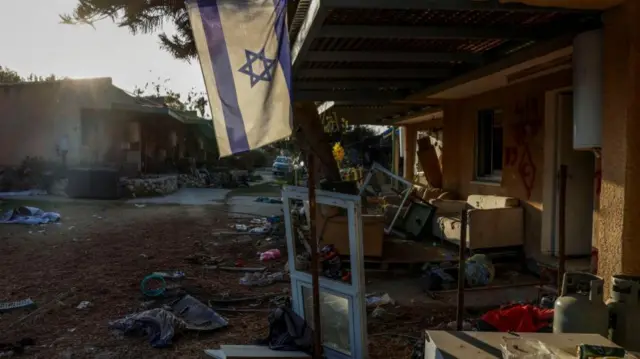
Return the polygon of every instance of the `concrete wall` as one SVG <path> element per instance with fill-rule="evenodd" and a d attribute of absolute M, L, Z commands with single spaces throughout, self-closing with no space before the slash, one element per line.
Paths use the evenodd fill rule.
<path fill-rule="evenodd" d="M 112 85 L 110 78 L 82 80 L 67 80 L 44 83 L 29 83 L 10 85 L 0 85 L 0 165 L 17 165 L 27 156 L 37 156 L 49 160 L 59 160 L 55 150 L 61 136 L 67 135 L 69 139 L 69 151 L 67 159 L 69 163 L 80 163 L 87 160 L 87 149 L 82 147 L 81 134 L 81 112 L 82 108 L 101 109 L 110 109 L 113 102 L 134 103 L 132 98 Z"/>
<path fill-rule="evenodd" d="M 640 13 L 640 3 L 636 0 L 627 0 L 623 5 L 607 12 L 604 16 L 604 83 L 603 112 L 602 175 L 599 208 L 596 214 L 596 245 L 599 251 L 598 273 L 608 280 L 614 274 L 640 275 L 640 205 L 640 188 L 638 184 L 640 177 L 640 142 L 637 137 L 640 132 L 640 26 L 638 20 Z"/>
<path fill-rule="evenodd" d="M 443 165 L 443 174 L 444 188 L 458 193 L 462 199 L 471 194 L 486 194 L 516 197 L 520 199 L 525 209 L 525 240 L 528 253 L 534 253 L 539 250 L 541 232 L 544 153 L 545 93 L 551 90 L 571 86 L 572 71 L 565 70 L 462 100 L 453 100 L 444 106 Z M 475 163 L 475 139 L 477 128 L 478 111 L 501 108 L 504 131 L 504 165 L 501 183 L 484 183 L 474 181 Z M 527 160 L 525 148 L 529 150 L 531 162 Z M 529 190 L 525 184 L 526 180 L 531 185 Z"/>

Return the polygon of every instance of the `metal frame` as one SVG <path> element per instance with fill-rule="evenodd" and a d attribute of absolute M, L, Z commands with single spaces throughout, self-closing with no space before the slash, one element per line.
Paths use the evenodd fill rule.
<path fill-rule="evenodd" d="M 316 203 L 343 208 L 347 210 L 347 216 L 349 232 L 350 261 L 351 265 L 351 284 L 336 281 L 321 277 L 319 279 L 320 291 L 345 298 L 349 301 L 350 322 L 349 326 L 351 352 L 349 357 L 358 358 L 367 358 L 367 332 L 364 278 L 364 267 L 361 201 L 359 196 L 348 195 L 319 190 L 316 193 Z M 303 287 L 312 288 L 312 281 L 311 274 L 296 269 L 295 262 L 295 242 L 291 215 L 290 200 L 295 199 L 304 201 L 308 200 L 308 188 L 285 186 L 282 191 L 285 226 L 288 250 L 288 256 L 292 290 L 293 309 L 299 315 L 304 317 Z M 327 347 L 331 352 L 336 349 Z"/>
<path fill-rule="evenodd" d="M 366 189 L 376 170 L 384 173 L 393 179 L 399 182 L 403 183 L 409 187 L 404 191 L 406 192 L 400 205 L 393 219 L 388 227 L 384 229 L 386 234 L 391 234 L 393 227 L 399 216 L 401 211 L 409 197 L 413 189 L 414 183 L 407 180 L 402 177 L 395 174 L 390 171 L 378 163 L 374 162 L 370 169 L 360 190 L 360 196 L 362 196 L 366 190 Z"/>

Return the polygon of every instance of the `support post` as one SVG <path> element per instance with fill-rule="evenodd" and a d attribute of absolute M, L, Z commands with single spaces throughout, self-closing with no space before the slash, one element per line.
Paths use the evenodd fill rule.
<path fill-rule="evenodd" d="M 558 259 L 557 282 L 557 293 L 560 297 L 562 288 L 565 270 L 566 254 L 566 224 L 565 226 L 566 198 L 567 172 L 567 166 L 561 164 L 559 174 L 559 187 L 558 210 Z"/>
<path fill-rule="evenodd" d="M 467 232 L 468 212 L 465 206 L 461 214 L 461 227 L 459 247 L 459 260 L 458 281 L 457 304 L 456 327 L 456 331 L 462 331 L 464 319 L 464 301 L 465 279 L 467 240 Z"/>
<path fill-rule="evenodd" d="M 309 169 L 308 177 L 309 199 L 310 231 L 311 263 L 312 289 L 313 315 L 314 341 L 313 358 L 322 358 L 322 339 L 321 328 L 319 286 L 318 259 L 318 241 L 316 229 L 316 213 L 317 209 L 316 196 L 316 188 L 315 159 L 313 153 L 309 153 L 307 160 Z"/>

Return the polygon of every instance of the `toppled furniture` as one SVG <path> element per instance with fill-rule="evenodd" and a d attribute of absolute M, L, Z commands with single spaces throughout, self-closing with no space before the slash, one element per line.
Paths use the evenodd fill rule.
<path fill-rule="evenodd" d="M 461 213 L 464 208 L 468 208 L 467 243 L 467 248 L 471 250 L 517 246 L 524 245 L 524 212 L 517 198 L 486 195 L 470 195 L 466 201 L 462 201 L 435 199 L 429 202 L 438 208 L 433 223 L 433 233 L 436 237 L 459 246 L 461 231 Z"/>
<path fill-rule="evenodd" d="M 322 209 L 317 211 L 316 220 L 316 227 L 323 244 L 333 244 L 341 255 L 350 255 L 349 240 L 349 231 L 348 220 L 346 215 L 323 213 Z M 383 247 L 385 220 L 384 215 L 362 215 L 363 247 L 364 256 L 377 257 L 382 257 Z"/>

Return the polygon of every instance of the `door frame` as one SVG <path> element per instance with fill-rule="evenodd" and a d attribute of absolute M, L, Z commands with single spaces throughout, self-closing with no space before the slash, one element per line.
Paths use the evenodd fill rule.
<path fill-rule="evenodd" d="M 540 243 L 540 250 L 542 255 L 555 255 L 556 247 L 556 214 L 557 190 L 558 182 L 557 175 L 559 168 L 559 158 L 558 145 L 559 127 L 558 100 L 560 95 L 566 93 L 573 91 L 573 87 L 564 87 L 545 92 L 544 156 L 543 175 L 543 186 L 542 225 Z"/>

